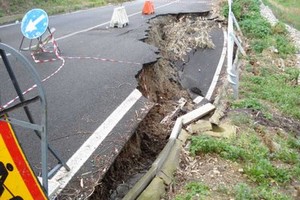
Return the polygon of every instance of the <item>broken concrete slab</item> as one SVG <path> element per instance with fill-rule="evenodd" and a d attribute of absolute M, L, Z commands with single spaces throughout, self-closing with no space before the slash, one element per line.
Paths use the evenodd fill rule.
<path fill-rule="evenodd" d="M 179 134 L 178 139 L 179 140 L 183 143 L 185 143 L 190 136 L 191 136 L 186 130 L 182 129 L 181 130 Z"/>
<path fill-rule="evenodd" d="M 166 192 L 165 189 L 164 181 L 160 178 L 159 177 L 155 177 L 149 185 L 144 191 L 137 199 L 138 200 L 160 200 Z"/>
<path fill-rule="evenodd" d="M 236 137 L 236 131 L 237 133 L 236 126 L 230 124 L 224 123 L 219 126 L 214 128 L 214 131 L 208 131 L 200 133 L 203 135 L 206 135 L 214 137 L 223 138 L 232 138 Z"/>
<path fill-rule="evenodd" d="M 209 103 L 206 104 L 188 113 L 183 116 L 182 117 L 182 122 L 185 126 L 193 121 L 197 120 L 202 117 L 208 114 L 214 110 L 215 110 L 215 106 L 213 104 Z"/>
<path fill-rule="evenodd" d="M 182 144 L 181 143 L 179 140 L 176 140 L 174 145 L 170 152 L 168 157 L 161 169 L 160 172 L 158 172 L 157 176 L 163 179 L 166 185 L 170 185 L 173 181 L 174 177 L 173 175 L 179 165 L 179 158 Z"/>
<path fill-rule="evenodd" d="M 187 127 L 187 129 L 188 131 L 193 134 L 201 134 L 203 132 L 208 131 L 212 131 L 213 128 L 211 123 L 209 121 L 205 120 L 200 120 L 195 123 L 191 124 Z"/>

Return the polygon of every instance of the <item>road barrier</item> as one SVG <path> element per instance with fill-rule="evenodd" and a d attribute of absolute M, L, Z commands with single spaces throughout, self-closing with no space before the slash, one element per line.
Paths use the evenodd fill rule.
<path fill-rule="evenodd" d="M 110 27 L 116 27 L 121 28 L 127 26 L 129 24 L 129 20 L 124 6 L 119 7 L 115 8 L 110 22 Z"/>
<path fill-rule="evenodd" d="M 154 5 L 152 1 L 150 0 L 146 0 L 143 7 L 142 13 L 143 15 L 147 15 L 154 14 L 155 10 L 154 12 Z"/>
<path fill-rule="evenodd" d="M 228 0 L 229 11 L 228 14 L 228 32 L 227 39 L 228 37 L 227 48 L 227 66 L 228 80 L 229 82 L 232 86 L 234 94 L 234 98 L 237 99 L 238 97 L 239 78 L 238 67 L 238 53 L 241 52 L 243 56 L 247 56 L 242 46 L 242 42 L 240 38 L 236 36 L 234 29 L 234 24 L 238 31 L 238 32 L 242 34 L 241 30 L 232 10 L 232 0 Z M 237 51 L 235 56 L 235 60 L 233 60 L 234 58 L 234 46 L 237 45 L 239 51 Z"/>

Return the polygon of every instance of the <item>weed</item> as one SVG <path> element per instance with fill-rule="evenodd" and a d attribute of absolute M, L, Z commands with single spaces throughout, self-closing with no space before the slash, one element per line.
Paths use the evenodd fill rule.
<path fill-rule="evenodd" d="M 298 150 L 299 152 L 300 148 L 300 139 L 296 138 L 298 139 L 290 137 L 287 142 L 288 147 L 294 149 Z"/>
<path fill-rule="evenodd" d="M 176 200 L 191 200 L 196 198 L 200 200 L 203 199 L 203 200 L 205 199 L 204 197 L 209 194 L 209 187 L 200 182 L 189 182 L 185 187 L 185 188 L 187 191 L 184 195 L 180 195 L 176 197 Z"/>
<path fill-rule="evenodd" d="M 300 179 L 300 164 L 299 163 L 295 165 L 292 170 L 292 176 L 295 178 Z"/>
<path fill-rule="evenodd" d="M 9 16 L 11 15 L 22 14 L 31 9 L 35 7 L 44 9 L 49 15 L 54 14 L 73 11 L 76 10 L 92 7 L 99 6 L 107 4 L 112 1 L 106 0 L 88 0 L 84 1 L 76 0 L 51 0 L 46 1 L 38 0 L 30 0 L 26 1 L 22 0 L 23 1 L 17 0 L 2 0 L 2 3 L 0 0 L 0 6 L 5 5 L 4 9 L 0 9 L 0 17 Z M 126 1 L 124 0 L 115 0 L 114 3 L 120 3 Z"/>
<path fill-rule="evenodd" d="M 298 152 L 295 152 L 294 150 L 286 148 L 283 148 L 274 155 L 274 158 L 278 159 L 286 163 L 291 164 L 295 164 L 299 162 L 299 156 Z"/>
<path fill-rule="evenodd" d="M 278 50 L 281 56 L 285 57 L 285 56 L 290 54 L 294 54 L 296 53 L 296 49 L 294 45 L 292 44 L 291 43 L 286 36 L 282 35 L 275 35 L 276 47 Z"/>
<path fill-rule="evenodd" d="M 234 189 L 235 197 L 236 200 L 245 200 L 245 199 L 249 200 L 253 199 L 253 194 L 251 193 L 253 193 L 251 189 L 248 185 L 244 183 L 242 183 L 238 184 Z"/>
<path fill-rule="evenodd" d="M 243 113 L 239 113 L 231 115 L 230 116 L 231 121 L 234 125 L 239 126 L 246 126 L 252 124 L 252 121 L 247 114 Z"/>
<path fill-rule="evenodd" d="M 290 173 L 287 170 L 274 167 L 270 162 L 269 160 L 265 159 L 261 159 L 256 162 L 252 163 L 250 163 L 246 166 L 245 170 L 247 174 L 251 180 L 260 184 L 265 185 L 269 184 L 272 180 L 278 183 L 285 183 L 289 181 L 290 181 L 291 177 Z"/>
<path fill-rule="evenodd" d="M 225 184 L 220 184 L 219 186 L 218 184 L 217 191 L 218 192 L 225 194 L 229 194 L 230 193 L 229 188 L 224 185 Z"/>
<path fill-rule="evenodd" d="M 245 19 L 240 22 L 240 25 L 243 31 L 243 33 L 245 33 L 247 37 L 254 38 L 265 38 L 269 36 L 272 32 L 270 23 L 259 15 L 254 15 L 250 17 Z"/>
<path fill-rule="evenodd" d="M 277 22 L 272 28 L 272 32 L 273 34 L 282 35 L 287 35 L 288 33 L 288 32 L 284 23 L 280 22 Z"/>
<path fill-rule="evenodd" d="M 260 186 L 256 188 L 252 188 L 248 185 L 244 183 L 239 183 L 241 184 L 236 185 L 234 189 L 235 200 L 254 200 L 258 199 L 271 200 L 291 200 L 291 198 L 290 198 L 285 195 L 280 194 L 278 191 L 267 186 Z"/>
<path fill-rule="evenodd" d="M 194 155 L 201 153 L 214 153 L 218 154 L 222 157 L 229 160 L 236 161 L 238 160 L 247 162 L 251 161 L 255 161 L 259 160 L 268 156 L 268 149 L 261 145 L 260 141 L 255 135 L 251 135 L 241 134 L 240 138 L 236 139 L 237 138 L 233 139 L 234 145 L 229 142 L 231 141 L 215 139 L 209 136 L 196 136 L 191 138 L 191 143 L 190 152 Z"/>
<path fill-rule="evenodd" d="M 298 119 L 300 119 L 300 110 L 296 108 L 300 105 L 300 101 L 299 97 L 300 93 L 300 87 L 294 87 L 297 80 L 299 74 L 299 70 L 295 68 L 289 68 L 284 72 L 280 74 L 276 72 L 278 74 L 270 73 L 270 69 L 263 67 L 259 70 L 261 71 L 260 76 L 252 76 L 243 78 L 241 84 L 244 91 L 240 93 L 243 94 L 246 99 L 242 99 L 233 103 L 233 107 L 246 108 L 250 108 L 259 110 L 262 109 L 259 99 L 263 99 L 275 104 L 282 112 Z M 264 73 L 264 69 L 266 69 Z"/>
<path fill-rule="evenodd" d="M 221 153 L 226 145 L 227 144 L 223 141 L 221 141 L 208 136 L 195 136 L 197 137 L 192 137 L 191 142 L 190 153 L 191 151 L 192 155 L 196 155 L 198 153 Z"/>
<path fill-rule="evenodd" d="M 257 53 L 262 53 L 263 51 L 264 50 L 268 48 L 269 46 L 270 48 L 270 41 L 268 39 L 264 38 L 262 39 L 256 39 L 250 42 L 252 43 L 250 45 L 252 50 Z"/>
<path fill-rule="evenodd" d="M 260 102 L 259 99 L 255 98 L 248 98 L 246 99 L 238 100 L 232 103 L 231 107 L 235 109 L 238 108 L 244 108 L 256 110 L 262 110 L 263 106 Z M 258 82 L 258 79 L 257 80 Z"/>

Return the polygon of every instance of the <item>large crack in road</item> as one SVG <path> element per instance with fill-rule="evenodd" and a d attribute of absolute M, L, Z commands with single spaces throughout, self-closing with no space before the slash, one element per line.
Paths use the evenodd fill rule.
<path fill-rule="evenodd" d="M 211 29 L 217 24 L 205 18 L 210 13 L 206 12 L 205 13 L 183 14 L 159 16 L 149 20 L 150 28 L 147 39 L 143 41 L 160 49 L 160 57 L 157 62 L 144 65 L 142 70 L 136 76 L 139 84 L 138 88 L 144 96 L 154 103 L 153 107 L 145 118 L 138 126 L 129 142 L 128 142 L 95 190 L 90 199 L 101 199 L 105 200 L 110 199 L 122 199 L 133 186 L 146 172 L 166 144 L 172 128 L 177 117 L 193 109 L 195 105 L 193 103 L 191 96 L 201 94 L 200 88 L 195 87 L 189 90 L 181 85 L 181 71 L 189 61 L 197 50 L 214 47 L 210 34 Z M 182 97 L 187 101 L 186 106 L 166 121 L 165 119 L 175 108 Z"/>

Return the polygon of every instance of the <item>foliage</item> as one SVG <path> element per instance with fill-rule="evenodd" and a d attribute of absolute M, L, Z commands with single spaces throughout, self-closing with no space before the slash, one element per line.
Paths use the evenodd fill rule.
<path fill-rule="evenodd" d="M 200 182 L 191 182 L 186 184 L 185 189 L 188 191 L 183 195 L 178 195 L 176 198 L 176 200 L 191 200 L 195 199 L 196 196 L 198 200 L 199 199 L 206 199 L 205 196 L 209 194 L 209 188 L 207 186 Z"/>
<path fill-rule="evenodd" d="M 265 38 L 269 36 L 272 32 L 271 26 L 269 22 L 265 19 L 261 17 L 262 16 L 255 14 L 257 15 L 252 15 L 244 19 L 240 22 L 240 25 L 247 37 L 254 38 Z"/>
<path fill-rule="evenodd" d="M 288 197 L 277 192 L 276 190 L 268 188 L 264 186 L 256 187 L 258 188 L 253 189 L 248 185 L 244 183 L 239 183 L 241 184 L 236 185 L 234 193 L 235 193 L 235 199 L 238 200 L 254 200 L 258 199 L 271 200 L 289 200 L 292 199 Z"/>
<path fill-rule="evenodd" d="M 299 97 L 300 93 L 300 88 L 293 86 L 297 81 L 299 74 L 299 70 L 296 68 L 290 68 L 280 73 L 279 72 L 270 74 L 265 72 L 270 72 L 270 69 L 267 67 L 263 67 L 259 69 L 260 73 L 256 76 L 245 77 L 242 79 L 243 83 L 241 83 L 243 90 L 248 91 L 242 93 L 245 97 L 244 99 L 240 100 L 241 104 L 233 103 L 233 107 L 248 107 L 256 109 L 260 109 L 259 99 L 266 100 L 276 105 L 282 112 L 298 119 L 300 119 L 300 110 L 296 108 L 300 105 L 300 101 Z"/>

